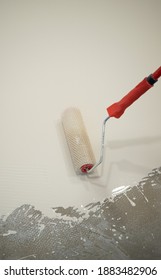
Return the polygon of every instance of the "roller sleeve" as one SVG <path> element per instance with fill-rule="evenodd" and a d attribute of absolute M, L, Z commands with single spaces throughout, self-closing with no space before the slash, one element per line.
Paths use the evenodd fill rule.
<path fill-rule="evenodd" d="M 95 158 L 92 149 L 90 142 L 80 111 L 76 108 L 69 108 L 63 113 L 62 118 L 62 122 L 65 135 L 70 152 L 73 163 L 74 168 L 76 173 L 78 174 L 85 173 L 92 168 L 95 162 Z"/>

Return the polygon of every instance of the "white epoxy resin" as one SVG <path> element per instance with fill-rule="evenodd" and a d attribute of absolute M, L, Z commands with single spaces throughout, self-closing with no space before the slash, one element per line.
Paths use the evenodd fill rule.
<path fill-rule="evenodd" d="M 75 175 L 70 155 L 62 127 L 61 118 L 63 111 L 72 106 L 79 108 L 84 120 L 96 159 L 99 155 L 102 122 L 106 117 L 106 107 L 119 100 L 140 81 L 160 66 L 161 39 L 160 34 L 161 19 L 160 15 L 161 7 L 161 1 L 154 1 L 134 1 L 47 1 L 41 1 L 12 1 L 0 3 L 0 27 L 1 31 L 0 42 L 1 47 L 0 56 L 0 69 L 1 73 L 0 96 L 0 214 L 6 214 L 24 203 L 31 204 L 45 213 L 52 214 L 52 207 L 61 206 L 66 207 L 70 206 L 83 207 L 89 203 L 102 200 L 111 195 L 113 189 L 122 186 L 134 185 L 153 169 L 161 165 L 161 81 L 157 82 L 153 88 L 131 106 L 120 119 L 110 119 L 106 126 L 105 155 L 103 164 L 94 176 Z"/>

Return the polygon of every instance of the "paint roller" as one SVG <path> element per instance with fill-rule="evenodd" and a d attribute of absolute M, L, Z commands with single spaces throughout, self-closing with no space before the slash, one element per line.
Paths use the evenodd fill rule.
<path fill-rule="evenodd" d="M 62 116 L 62 122 L 65 135 L 71 156 L 76 174 L 87 174 L 92 172 L 102 163 L 103 159 L 104 144 L 105 132 L 105 126 L 108 119 L 112 117 L 119 118 L 129 106 L 139 98 L 155 84 L 161 75 L 161 67 L 159 67 L 154 73 L 145 78 L 134 88 L 119 101 L 113 104 L 106 109 L 108 114 L 102 125 L 101 148 L 100 153 L 100 157 L 98 161 L 96 161 L 85 126 L 84 122 L 79 109 L 75 108 L 69 108 L 65 110 Z"/>

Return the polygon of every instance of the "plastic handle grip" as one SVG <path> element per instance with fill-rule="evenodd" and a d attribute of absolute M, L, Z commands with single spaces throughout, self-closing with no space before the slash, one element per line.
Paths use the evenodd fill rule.
<path fill-rule="evenodd" d="M 161 67 L 159 67 L 156 71 L 147 78 L 145 78 L 134 88 L 118 102 L 117 102 L 113 104 L 107 108 L 107 111 L 110 117 L 120 118 L 121 116 L 128 107 L 140 97 L 148 90 L 149 90 L 161 75 Z"/>

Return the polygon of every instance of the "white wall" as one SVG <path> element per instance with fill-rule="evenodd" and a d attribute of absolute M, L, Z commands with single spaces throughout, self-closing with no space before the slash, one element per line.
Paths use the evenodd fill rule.
<path fill-rule="evenodd" d="M 140 81 L 160 66 L 161 56 L 161 38 L 160 34 L 161 18 L 161 0 L 138 0 L 134 1 L 124 0 L 88 1 L 66 0 L 12 0 L 0 0 L 0 62 L 1 79 L 0 86 L 0 179 L 0 210 L 2 214 L 7 212 L 24 203 L 30 203 L 47 212 L 50 207 L 74 205 L 80 207 L 94 201 L 101 200 L 110 195 L 113 188 L 124 185 L 134 185 L 152 169 L 161 165 L 161 80 L 157 84 L 130 108 L 126 112 L 119 120 L 111 119 L 107 125 L 105 158 L 101 177 L 89 179 L 85 176 L 79 177 L 75 175 L 61 125 L 61 114 L 67 107 L 77 106 L 82 112 L 96 156 L 98 156 L 102 121 L 106 116 L 106 107 L 119 100 Z"/>

